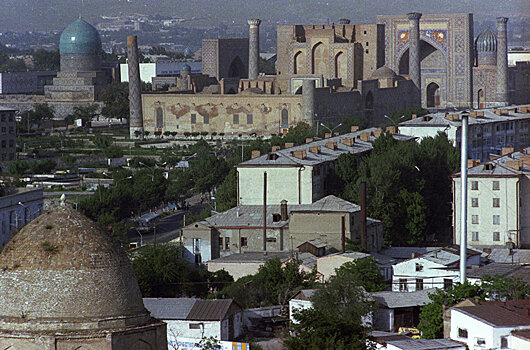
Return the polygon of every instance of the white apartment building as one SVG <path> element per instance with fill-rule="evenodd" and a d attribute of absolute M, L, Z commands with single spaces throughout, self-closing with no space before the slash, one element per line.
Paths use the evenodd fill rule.
<path fill-rule="evenodd" d="M 16 127 L 15 116 L 16 110 L 0 106 L 0 162 L 12 161 L 16 159 Z"/>
<path fill-rule="evenodd" d="M 488 160 L 490 154 L 500 155 L 503 147 L 511 146 L 518 149 L 530 146 L 530 105 L 522 105 L 503 108 L 495 108 L 475 110 L 470 112 L 469 125 L 468 158 L 483 161 Z M 403 134 L 417 137 L 419 141 L 427 137 L 434 137 L 440 132 L 445 133 L 454 146 L 460 147 L 461 137 L 461 112 L 453 113 L 435 113 L 415 118 L 399 124 L 399 132 Z"/>
<path fill-rule="evenodd" d="M 451 246 L 437 249 L 393 265 L 392 291 L 401 292 L 410 292 L 432 288 L 449 288 L 459 280 L 459 273 L 458 268 L 460 259 L 458 246 Z M 481 252 L 471 249 L 467 249 L 467 255 L 466 266 L 480 265 L 481 261 Z"/>
<path fill-rule="evenodd" d="M 322 198 L 328 194 L 326 179 L 330 172 L 330 165 L 337 160 L 339 154 L 352 153 L 360 155 L 370 152 L 372 148 L 372 142 L 383 133 L 382 129 L 371 128 L 365 130 L 353 132 L 342 135 L 315 140 L 309 138 L 306 144 L 298 146 L 288 146 L 284 149 L 276 149 L 265 155 L 253 152 L 254 158 L 241 163 L 237 166 L 238 186 L 238 205 L 263 205 L 264 183 L 265 174 L 267 174 L 267 185 L 266 194 L 268 203 L 279 203 L 284 200 L 293 205 L 300 204 L 310 204 Z M 412 140 L 412 137 L 397 134 L 393 136 L 399 140 Z"/>
<path fill-rule="evenodd" d="M 473 350 L 478 349 L 504 349 L 521 350 L 526 348 L 512 347 L 511 345 L 523 343 L 512 339 L 512 331 L 530 330 L 530 317 L 527 312 L 530 305 L 530 300 L 523 300 L 511 302 L 487 302 L 472 306 L 456 306 L 451 308 L 450 338 L 454 340 L 466 343 L 469 349 Z"/>
<path fill-rule="evenodd" d="M 478 247 L 504 246 L 508 244 L 518 248 L 530 248 L 530 147 L 525 149 L 513 152 L 513 149 L 505 149 L 505 155 L 491 161 L 473 166 L 468 169 L 467 239 L 468 245 Z M 460 173 L 453 175 L 453 213 L 454 243 L 460 243 L 460 206 L 461 190 Z"/>

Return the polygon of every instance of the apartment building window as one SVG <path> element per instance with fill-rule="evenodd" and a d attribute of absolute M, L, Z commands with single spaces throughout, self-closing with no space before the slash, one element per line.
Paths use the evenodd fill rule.
<path fill-rule="evenodd" d="M 228 250 L 230 249 L 230 237 L 225 237 L 225 249 Z"/>
<path fill-rule="evenodd" d="M 233 124 L 239 124 L 239 114 L 233 114 Z"/>
<path fill-rule="evenodd" d="M 472 241 L 479 241 L 479 232 L 477 231 L 473 231 L 472 234 Z"/>
<path fill-rule="evenodd" d="M 367 50 L 366 48 L 365 53 L 368 54 L 369 52 L 368 48 Z"/>
<path fill-rule="evenodd" d="M 193 113 L 191 115 L 191 124 L 196 124 L 196 115 L 197 114 Z"/>
<path fill-rule="evenodd" d="M 461 338 L 468 338 L 468 333 L 467 329 L 458 328 L 458 337 Z"/>
<path fill-rule="evenodd" d="M 1 145 L 2 148 L 6 148 L 6 140 L 2 140 Z"/>
<path fill-rule="evenodd" d="M 453 280 L 452 279 L 444 278 L 444 289 L 446 290 L 451 288 L 453 284 Z"/>
<path fill-rule="evenodd" d="M 472 224 L 479 224 L 479 216 L 477 215 L 472 215 Z"/>
<path fill-rule="evenodd" d="M 492 181 L 492 190 L 499 190 L 500 188 L 500 182 L 498 181 Z"/>
<path fill-rule="evenodd" d="M 500 232 L 493 232 L 493 241 L 500 241 Z"/>
<path fill-rule="evenodd" d="M 500 215 L 493 215 L 493 224 L 496 225 L 500 225 Z"/>
<path fill-rule="evenodd" d="M 478 190 L 478 181 L 471 181 L 471 189 L 474 190 Z"/>
<path fill-rule="evenodd" d="M 471 206 L 474 207 L 478 207 L 479 205 L 478 198 L 471 198 Z"/>
<path fill-rule="evenodd" d="M 408 291 L 407 284 L 407 279 L 405 278 L 400 278 L 399 281 L 399 291 L 402 292 L 406 292 Z"/>
<path fill-rule="evenodd" d="M 423 266 L 420 264 L 416 263 L 415 265 L 416 269 L 417 272 L 422 271 L 423 271 Z"/>
<path fill-rule="evenodd" d="M 219 237 L 219 243 L 218 241 L 219 245 L 219 249 L 222 250 L 223 248 L 223 237 Z"/>
<path fill-rule="evenodd" d="M 201 329 L 201 324 L 199 323 L 190 323 L 189 325 L 189 329 Z"/>
<path fill-rule="evenodd" d="M 247 237 L 241 237 L 241 241 L 240 243 L 241 247 L 247 247 L 248 242 L 247 241 Z"/>
<path fill-rule="evenodd" d="M 203 124 L 209 124 L 209 117 L 208 115 L 204 115 L 203 118 Z"/>
<path fill-rule="evenodd" d="M 500 206 L 500 198 L 493 198 L 493 207 L 495 208 L 499 208 Z"/>
<path fill-rule="evenodd" d="M 268 243 L 276 243 L 276 238 L 267 238 L 266 241 Z"/>
<path fill-rule="evenodd" d="M 247 114 L 247 124 L 251 125 L 252 123 L 253 125 L 253 115 L 251 114 Z"/>
<path fill-rule="evenodd" d="M 2 127 L 1 130 L 2 134 L 6 134 L 7 132 L 7 128 L 6 127 Z"/>
<path fill-rule="evenodd" d="M 416 290 L 423 290 L 423 279 L 416 279 Z"/>
<path fill-rule="evenodd" d="M 483 338 L 479 338 L 475 337 L 475 345 L 479 347 L 484 347 L 486 343 L 485 339 Z"/>

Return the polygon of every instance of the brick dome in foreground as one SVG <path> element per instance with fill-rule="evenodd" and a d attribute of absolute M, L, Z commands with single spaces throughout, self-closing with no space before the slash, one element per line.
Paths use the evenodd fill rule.
<path fill-rule="evenodd" d="M 25 328 L 38 329 L 66 329 L 116 327 L 146 324 L 150 317 L 144 306 L 139 288 L 131 265 L 126 255 L 116 242 L 90 220 L 70 207 L 62 206 L 37 218 L 18 232 L 4 248 L 0 255 L 0 330 Z"/>

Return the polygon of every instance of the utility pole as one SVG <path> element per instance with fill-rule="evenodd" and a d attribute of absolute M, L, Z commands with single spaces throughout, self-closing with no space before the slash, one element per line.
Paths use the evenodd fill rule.
<path fill-rule="evenodd" d="M 468 137 L 468 113 L 462 113 L 461 146 L 461 202 L 460 235 L 460 283 L 466 283 L 467 247 L 467 159 Z"/>

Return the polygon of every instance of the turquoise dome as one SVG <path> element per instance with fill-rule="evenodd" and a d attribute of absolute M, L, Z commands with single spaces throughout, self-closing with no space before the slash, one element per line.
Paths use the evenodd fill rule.
<path fill-rule="evenodd" d="M 497 50 L 497 42 L 496 35 L 491 29 L 487 29 L 487 30 L 483 32 L 477 37 L 476 42 L 476 48 L 477 52 L 496 52 Z"/>
<path fill-rule="evenodd" d="M 60 39 L 60 53 L 99 53 L 101 50 L 101 39 L 97 30 L 92 25 L 80 18 L 67 27 L 62 33 Z"/>
<path fill-rule="evenodd" d="M 186 64 L 183 64 L 181 68 L 181 71 L 186 71 L 191 72 L 191 68 L 190 65 Z"/>

